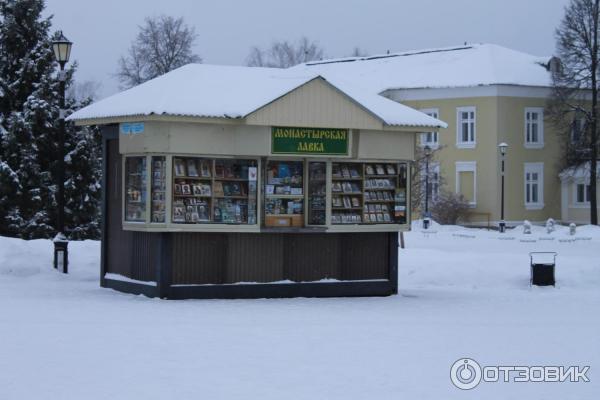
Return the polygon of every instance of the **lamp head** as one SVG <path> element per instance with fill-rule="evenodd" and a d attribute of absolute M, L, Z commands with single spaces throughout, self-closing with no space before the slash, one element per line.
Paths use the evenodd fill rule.
<path fill-rule="evenodd" d="M 424 148 L 424 153 L 426 157 L 429 157 L 431 154 L 431 147 L 427 145 Z"/>
<path fill-rule="evenodd" d="M 508 144 L 504 142 L 503 142 L 499 144 L 498 147 L 499 148 L 502 155 L 505 155 L 508 147 Z"/>
<path fill-rule="evenodd" d="M 58 33 L 59 37 L 55 40 L 52 43 L 54 55 L 57 60 L 61 66 L 62 69 L 69 60 L 72 46 L 73 43 L 68 40 L 60 30 Z"/>

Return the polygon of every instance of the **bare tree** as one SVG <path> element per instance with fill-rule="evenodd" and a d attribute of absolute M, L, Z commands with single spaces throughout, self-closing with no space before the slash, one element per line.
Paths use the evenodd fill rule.
<path fill-rule="evenodd" d="M 97 100 L 102 86 L 100 82 L 93 80 L 88 80 L 80 82 L 76 81 L 71 85 L 69 87 L 67 91 L 67 98 L 73 99 L 80 103 L 89 100 Z"/>
<path fill-rule="evenodd" d="M 364 50 L 357 46 L 355 46 L 352 51 L 352 53 L 348 56 L 353 57 L 364 57 L 368 56 L 368 53 Z"/>
<path fill-rule="evenodd" d="M 197 36 L 193 27 L 186 25 L 182 17 L 176 18 L 170 16 L 162 15 L 157 17 L 146 18 L 144 25 L 139 27 L 139 32 L 130 47 L 127 54 L 119 59 L 117 76 L 123 88 L 128 88 L 142 83 L 189 63 L 201 62 L 202 58 L 193 52 L 193 46 Z"/>
<path fill-rule="evenodd" d="M 445 183 L 444 177 L 433 168 L 432 161 L 435 160 L 435 154 L 441 150 L 443 146 L 437 147 L 431 150 L 429 157 L 429 170 L 427 175 L 426 171 L 427 157 L 422 146 L 417 146 L 415 154 L 415 161 L 411 173 L 411 201 L 413 213 L 419 214 L 425 212 L 425 200 L 427 195 L 430 207 L 434 204 Z"/>
<path fill-rule="evenodd" d="M 273 42 L 271 46 L 265 50 L 258 47 L 252 47 L 247 58 L 247 66 L 262 67 L 287 68 L 302 63 L 322 59 L 323 57 L 323 49 L 314 41 L 309 40 L 307 37 L 303 37 L 296 42 L 280 41 Z"/>
<path fill-rule="evenodd" d="M 590 223 L 598 225 L 596 185 L 597 181 L 598 133 L 598 69 L 600 65 L 600 44 L 598 35 L 600 26 L 600 0 L 572 0 L 565 10 L 565 15 L 556 32 L 558 58 L 553 58 L 547 67 L 552 72 L 553 86 L 553 94 L 549 104 L 549 112 L 553 120 L 560 126 L 566 127 L 564 136 L 569 144 L 565 153 L 565 164 L 580 164 L 588 161 L 590 165 Z M 576 128 L 579 132 L 577 139 L 573 137 L 572 128 Z M 580 118 L 585 122 L 581 125 L 578 123 Z M 565 125 L 565 121 L 573 122 Z"/>

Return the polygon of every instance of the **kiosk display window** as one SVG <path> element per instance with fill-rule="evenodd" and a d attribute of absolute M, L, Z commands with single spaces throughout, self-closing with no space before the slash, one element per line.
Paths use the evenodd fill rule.
<path fill-rule="evenodd" d="M 197 225 L 201 231 L 201 224 L 232 225 L 254 225 L 257 230 L 262 226 L 283 228 L 320 227 L 333 227 L 339 231 L 345 231 L 376 230 L 365 225 L 408 224 L 408 163 L 389 161 L 364 161 L 360 162 L 333 160 L 268 160 L 261 164 L 258 159 L 215 158 L 156 155 L 140 156 L 125 156 L 124 169 L 124 222 L 142 223 L 174 225 Z M 248 226 L 239 230 L 252 230 Z M 172 214 L 167 218 L 168 208 Z M 259 203 L 262 210 L 259 216 Z"/>
<path fill-rule="evenodd" d="M 406 224 L 406 215 L 407 169 L 406 164 L 381 162 L 379 163 L 333 163 L 331 188 L 332 194 L 331 203 L 332 211 L 331 224 Z"/>
<path fill-rule="evenodd" d="M 133 222 L 146 222 L 146 176 L 147 172 L 146 163 L 146 157 L 126 157 L 125 160 L 125 220 Z"/>
<path fill-rule="evenodd" d="M 407 189 L 406 170 L 406 164 L 390 163 L 366 163 L 364 166 L 365 177 L 364 182 L 364 206 L 363 215 L 364 223 L 376 224 L 401 223 L 406 223 L 406 193 Z"/>
<path fill-rule="evenodd" d="M 308 169 L 308 225 L 326 225 L 326 162 L 309 162 Z"/>
<path fill-rule="evenodd" d="M 363 165 L 358 163 L 332 163 L 332 184 L 331 188 L 332 194 L 332 211 L 331 224 L 358 224 L 362 222 L 363 200 Z"/>
<path fill-rule="evenodd" d="M 162 156 L 154 156 L 152 159 L 152 181 L 151 188 L 152 192 L 151 205 L 151 223 L 164 223 L 166 220 L 166 159 Z"/>
<path fill-rule="evenodd" d="M 299 227 L 303 226 L 304 214 L 303 161 L 269 161 L 266 166 L 265 173 L 265 192 L 264 196 L 265 208 L 265 226 L 280 227 Z"/>
<path fill-rule="evenodd" d="M 173 209 L 172 222 L 177 223 L 195 224 L 202 223 L 239 224 L 256 224 L 256 187 L 257 165 L 255 160 L 241 160 L 193 158 L 175 157 L 173 161 Z"/>

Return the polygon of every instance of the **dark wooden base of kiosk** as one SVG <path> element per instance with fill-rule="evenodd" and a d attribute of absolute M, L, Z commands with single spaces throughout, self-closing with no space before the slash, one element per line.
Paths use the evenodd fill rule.
<path fill-rule="evenodd" d="M 191 286 L 173 287 L 169 289 L 169 296 L 163 298 L 176 300 L 181 299 L 243 299 L 266 298 L 315 297 L 342 297 L 389 296 L 397 293 L 397 290 L 390 281 L 364 281 L 366 282 L 304 283 L 282 284 L 250 284 Z M 115 280 L 105 279 L 103 286 L 122 292 L 150 297 L 160 297 L 157 287 L 153 286 Z"/>
<path fill-rule="evenodd" d="M 168 299 L 251 298 L 374 296 L 385 296 L 397 293 L 398 233 L 345 233 L 291 234 L 259 233 L 255 234 L 229 233 L 154 233 L 121 231 L 116 239 L 109 238 L 104 249 L 113 249 L 103 257 L 102 286 L 124 292 Z M 104 277 L 107 272 L 141 282 L 123 281 Z"/>

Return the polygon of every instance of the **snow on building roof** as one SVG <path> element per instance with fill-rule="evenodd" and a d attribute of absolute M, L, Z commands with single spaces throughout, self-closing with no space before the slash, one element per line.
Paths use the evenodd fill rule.
<path fill-rule="evenodd" d="M 590 176 L 591 174 L 590 163 L 589 161 L 584 163 L 577 166 L 569 167 L 560 172 L 559 177 L 561 181 L 577 179 L 584 179 L 589 181 Z M 598 165 L 596 174 L 599 181 L 600 179 L 600 165 Z"/>
<path fill-rule="evenodd" d="M 360 81 L 362 85 L 380 93 L 386 90 L 395 89 L 436 88 L 465 87 L 500 84 L 551 87 L 551 78 L 546 66 L 552 57 L 539 57 L 492 44 L 470 44 L 468 45 L 435 49 L 419 50 L 377 56 L 344 58 L 311 62 L 292 67 L 295 70 L 345 77 L 354 81 Z"/>
<path fill-rule="evenodd" d="M 76 121 L 106 118 L 131 117 L 157 115 L 227 118 L 242 118 L 282 96 L 314 79 L 323 78 L 381 120 L 386 125 L 423 127 L 447 127 L 445 123 L 413 109 L 382 97 L 371 90 L 365 90 L 342 78 L 333 75 L 330 81 L 326 74 L 286 69 L 209 65 L 203 64 L 189 64 L 164 75 L 80 109 L 67 119 Z"/>

